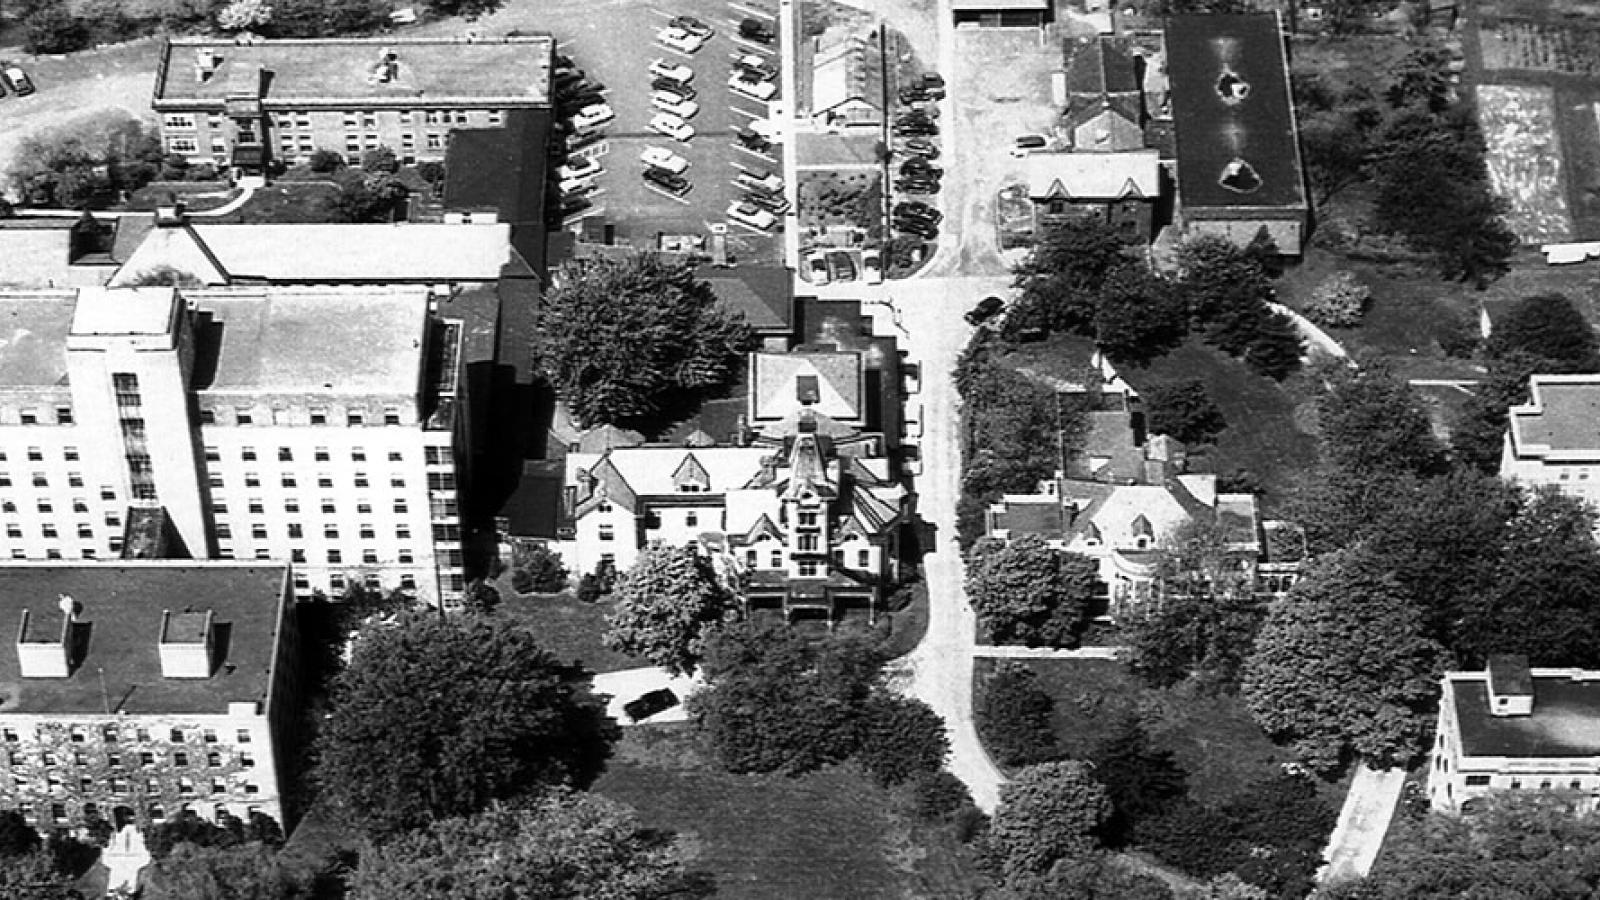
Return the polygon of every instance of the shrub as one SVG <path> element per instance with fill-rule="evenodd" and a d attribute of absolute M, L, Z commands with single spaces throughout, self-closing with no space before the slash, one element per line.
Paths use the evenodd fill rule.
<path fill-rule="evenodd" d="M 986 748 L 1000 765 L 1006 767 L 1024 766 L 1056 759 L 1062 755 L 1052 725 L 1054 701 L 1038 684 L 1037 675 L 1021 665 L 1007 664 L 997 669 L 982 685 L 975 713 L 977 728 Z"/>
<path fill-rule="evenodd" d="M 956 839 L 963 844 L 969 844 L 985 835 L 989 825 L 989 817 L 973 804 L 962 807 L 956 811 L 954 819 L 954 831 Z"/>
<path fill-rule="evenodd" d="M 880 689 L 874 692 L 865 705 L 863 713 L 863 735 L 857 758 L 877 783 L 884 786 L 893 786 L 915 778 L 927 778 L 939 772 L 949 751 L 949 743 L 943 720 L 926 704 L 917 699 L 896 695 Z"/>
<path fill-rule="evenodd" d="M 1325 327 L 1349 328 L 1358 326 L 1361 322 L 1371 297 L 1371 290 L 1350 272 L 1335 272 L 1314 289 L 1304 313 L 1312 322 Z"/>
<path fill-rule="evenodd" d="M 583 575 L 579 582 L 577 593 L 577 599 L 583 602 L 593 603 L 598 601 L 604 593 L 601 580 L 594 573 Z"/>
<path fill-rule="evenodd" d="M 939 822 L 950 821 L 960 812 L 972 806 L 970 794 L 965 784 L 950 772 L 941 770 L 915 779 L 908 785 L 913 817 L 922 822 Z"/>
<path fill-rule="evenodd" d="M 393 150 L 383 145 L 364 152 L 361 157 L 361 167 L 368 172 L 393 174 L 399 171 L 400 165 L 397 157 Z"/>
<path fill-rule="evenodd" d="M 331 173 L 345 166 L 345 160 L 343 155 L 335 151 L 323 149 L 318 149 L 309 156 L 308 164 L 311 171 L 322 174 Z"/>
<path fill-rule="evenodd" d="M 83 20 L 73 15 L 62 5 L 52 3 L 41 6 L 22 19 L 24 48 L 30 53 L 37 54 L 69 53 L 87 47 L 91 37 L 89 29 Z"/>
<path fill-rule="evenodd" d="M 521 564 L 513 573 L 513 585 L 519 593 L 533 592 L 552 593 L 563 590 L 567 585 L 569 573 L 559 553 L 538 545 L 526 553 Z"/>

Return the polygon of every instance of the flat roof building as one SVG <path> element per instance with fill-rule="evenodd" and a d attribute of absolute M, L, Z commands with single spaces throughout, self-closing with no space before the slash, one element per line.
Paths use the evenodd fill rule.
<path fill-rule="evenodd" d="M 364 150 L 387 145 L 406 162 L 443 158 L 448 131 L 455 126 L 484 127 L 503 125 L 508 110 L 550 107 L 554 40 L 548 34 L 483 40 L 406 38 L 271 40 L 172 39 L 166 45 L 156 73 L 153 107 L 161 117 L 165 149 L 194 160 L 256 172 L 274 157 L 290 163 L 320 148 L 342 152 L 355 161 Z"/>
<path fill-rule="evenodd" d="M 158 823 L 188 808 L 209 819 L 222 810 L 243 819 L 258 811 L 290 828 L 295 810 L 285 808 L 284 782 L 295 753 L 294 736 L 301 700 L 289 567 L 281 564 L 176 561 L 17 562 L 0 566 L 0 621 L 16 638 L 0 655 L 0 802 L 43 830 L 79 825 L 96 817 L 121 825 Z"/>
<path fill-rule="evenodd" d="M 1500 465 L 1501 477 L 1531 486 L 1547 486 L 1590 503 L 1600 502 L 1600 374 L 1555 375 L 1537 374 L 1529 379 L 1530 403 L 1511 407 Z"/>

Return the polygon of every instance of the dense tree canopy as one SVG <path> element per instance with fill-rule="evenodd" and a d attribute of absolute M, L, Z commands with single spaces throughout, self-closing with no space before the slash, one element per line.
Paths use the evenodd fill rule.
<path fill-rule="evenodd" d="M 621 576 L 613 595 L 616 604 L 603 639 L 610 650 L 644 657 L 675 674 L 691 673 L 703 655 L 708 635 L 719 626 L 736 618 L 739 606 L 736 598 L 715 570 L 711 559 L 694 547 L 657 546 L 643 549 L 633 567 Z"/>
<path fill-rule="evenodd" d="M 282 864 L 275 848 L 256 842 L 204 847 L 188 843 L 178 844 L 169 855 L 155 863 L 141 874 L 142 898 L 146 900 L 299 900 L 312 897 L 310 879 Z"/>
<path fill-rule="evenodd" d="M 1146 404 L 1148 429 L 1150 433 L 1168 435 L 1186 444 L 1199 444 L 1209 443 L 1228 426 L 1222 412 L 1213 399 L 1203 379 L 1197 378 L 1183 378 L 1157 383 L 1141 389 L 1141 395 Z"/>
<path fill-rule="evenodd" d="M 740 374 L 744 351 L 750 346 L 751 332 L 740 317 L 725 312 L 707 283 L 696 278 L 691 265 L 666 261 L 650 253 L 623 259 L 599 258 L 568 263 L 552 278 L 552 288 L 545 294 L 537 353 L 544 370 L 580 425 L 624 424 L 650 431 L 691 410 L 699 401 L 727 387 Z"/>
<path fill-rule="evenodd" d="M 1353 473 L 1401 472 L 1425 476 L 1444 471 L 1445 451 L 1432 431 L 1429 418 L 1409 385 L 1402 379 L 1380 368 L 1367 368 L 1339 379 L 1320 401 L 1318 407 L 1325 457 L 1329 463 Z"/>
<path fill-rule="evenodd" d="M 102 208 L 116 201 L 118 190 L 133 191 L 149 183 L 159 175 L 164 153 L 155 129 L 128 115 L 95 113 L 23 137 L 6 174 L 10 187 L 22 205 L 65 208 Z"/>
<path fill-rule="evenodd" d="M 1405 763 L 1417 753 L 1431 727 L 1428 715 L 1437 694 L 1437 681 L 1448 656 L 1442 646 L 1425 636 L 1422 617 L 1395 578 L 1373 567 L 1373 559 L 1359 551 L 1346 551 L 1318 561 L 1283 599 L 1272 604 L 1245 668 L 1242 695 L 1253 717 L 1268 735 L 1289 743 L 1304 763 L 1320 772 L 1334 771 L 1353 754 L 1383 765 Z"/>
<path fill-rule="evenodd" d="M 1143 725 L 1135 715 L 1125 713 L 1097 739 L 1087 761 L 1092 765 L 1095 779 L 1106 788 L 1113 811 L 1101 831 L 1107 844 L 1120 847 L 1132 840 L 1137 822 L 1162 812 L 1188 793 L 1187 773 L 1178 763 L 1172 751 L 1155 745 Z"/>
<path fill-rule="evenodd" d="M 985 838 L 985 851 L 1007 882 L 1045 873 L 1060 860 L 1089 853 L 1098 847 L 1098 831 L 1112 811 L 1106 790 L 1094 777 L 1089 766 L 1076 760 L 1038 764 L 1024 769 L 1000 788 L 1000 802 Z"/>
<path fill-rule="evenodd" d="M 975 723 L 986 749 L 999 765 L 1007 768 L 1024 766 L 1059 759 L 1062 753 L 1053 728 L 1054 699 L 1039 685 L 1036 673 L 1022 665 L 1003 663 L 981 683 L 977 692 L 974 713 Z"/>
<path fill-rule="evenodd" d="M 1008 541 L 986 538 L 979 540 L 968 554 L 966 587 L 970 604 L 983 620 L 993 640 L 1001 643 L 1017 641 L 1030 645 L 1071 646 L 1076 644 L 1098 584 L 1098 566 L 1084 555 L 1052 549 L 1040 535 L 1023 535 Z"/>
<path fill-rule="evenodd" d="M 1520 351 L 1539 359 L 1539 372 L 1550 374 L 1600 372 L 1600 340 L 1582 313 L 1570 299 L 1560 293 L 1543 293 L 1520 299 L 1495 321 L 1485 349 L 1491 358 L 1503 358 Z"/>
<path fill-rule="evenodd" d="M 891 786 L 930 776 L 941 771 L 949 751 L 949 743 L 943 719 L 921 700 L 898 695 L 886 690 L 875 690 L 868 698 L 863 709 L 863 730 L 858 759 L 871 777 L 880 785 Z"/>
<path fill-rule="evenodd" d="M 1044 875 L 1023 875 L 1014 877 L 991 896 L 996 900 L 1173 900 L 1173 893 L 1159 878 L 1136 870 L 1127 859 L 1105 852 L 1093 852 L 1064 858 L 1056 863 Z"/>
<path fill-rule="evenodd" d="M 567 898 L 571 900 L 644 900 L 672 896 L 683 887 L 687 851 L 678 840 L 643 829 L 631 808 L 598 795 L 555 792 L 517 805 L 496 804 L 469 817 L 444 819 L 362 853 L 351 886 L 351 900 L 481 900 L 485 898 Z"/>
<path fill-rule="evenodd" d="M 326 798 L 371 834 L 382 835 L 418 827 L 432 819 L 474 813 L 492 802 L 556 784 L 588 784 L 599 772 L 619 731 L 588 688 L 588 674 L 577 666 L 562 664 L 538 646 L 536 635 L 514 622 L 475 616 L 441 617 L 419 612 L 392 624 L 368 628 L 357 640 L 351 664 L 335 679 L 332 708 L 319 736 L 319 778 Z"/>

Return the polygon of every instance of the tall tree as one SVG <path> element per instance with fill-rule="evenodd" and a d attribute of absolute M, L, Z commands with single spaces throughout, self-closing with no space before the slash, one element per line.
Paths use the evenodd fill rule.
<path fill-rule="evenodd" d="M 1539 372 L 1550 374 L 1600 372 L 1600 344 L 1593 327 L 1570 299 L 1560 293 L 1541 293 L 1518 300 L 1495 322 L 1485 349 L 1492 358 L 1503 358 L 1520 351 L 1538 359 Z"/>
<path fill-rule="evenodd" d="M 1325 458 L 1332 464 L 1353 473 L 1405 472 L 1423 477 L 1444 471 L 1445 455 L 1442 446 L 1431 430 L 1430 420 L 1407 382 L 1380 368 L 1369 368 L 1343 376 L 1321 399 L 1318 406 Z"/>
<path fill-rule="evenodd" d="M 1137 822 L 1163 811 L 1188 794 L 1187 773 L 1177 762 L 1172 751 L 1154 746 L 1148 733 L 1135 715 L 1122 715 L 1096 742 L 1088 757 L 1095 777 L 1106 789 L 1113 811 L 1101 831 L 1106 843 L 1112 846 L 1121 846 L 1131 841 Z"/>
<path fill-rule="evenodd" d="M 1095 342 L 1110 359 L 1141 365 L 1176 348 L 1183 340 L 1187 332 L 1183 303 L 1170 282 L 1152 272 L 1142 264 L 1120 266 L 1106 274 L 1100 289 L 1093 323 Z"/>
<path fill-rule="evenodd" d="M 1157 383 L 1140 390 L 1146 405 L 1148 429 L 1153 434 L 1166 434 L 1186 444 L 1210 443 L 1228 426 L 1222 412 L 1213 399 L 1203 379 L 1191 377 Z"/>
<path fill-rule="evenodd" d="M 545 296 L 536 351 L 545 372 L 582 427 L 605 423 L 638 425 L 647 432 L 688 411 L 700 400 L 726 388 L 740 374 L 744 351 L 750 346 L 751 332 L 740 316 L 726 313 L 707 283 L 696 278 L 690 264 L 669 262 L 651 253 L 625 259 L 599 258 L 566 263 L 552 278 L 552 287 Z"/>
<path fill-rule="evenodd" d="M 714 569 L 712 561 L 695 547 L 657 546 L 642 551 L 633 567 L 621 577 L 613 595 L 617 607 L 608 618 L 603 642 L 613 651 L 641 656 L 677 675 L 691 673 L 704 655 L 707 636 L 719 626 L 736 618 L 739 602 Z"/>
<path fill-rule="evenodd" d="M 981 683 L 974 711 L 975 724 L 986 749 L 1001 766 L 1010 768 L 1057 760 L 1063 755 L 1053 727 L 1054 699 L 1039 685 L 1037 674 L 1019 663 L 1003 663 Z"/>
<path fill-rule="evenodd" d="M 1097 833 L 1112 811 L 1105 788 L 1096 781 L 1089 766 L 1082 762 L 1064 761 L 1029 766 L 1000 788 L 1000 803 L 985 837 L 985 853 L 1007 881 L 1045 873 L 1058 861 L 1092 852 L 1098 845 Z"/>
<path fill-rule="evenodd" d="M 879 785 L 889 786 L 933 776 L 941 770 L 950 749 L 944 720 L 920 699 L 898 695 L 886 690 L 875 690 L 867 700 L 863 709 L 863 732 L 858 760 Z"/>
<path fill-rule="evenodd" d="M 572 900 L 647 900 L 671 896 L 684 887 L 686 850 L 681 841 L 644 829 L 631 808 L 595 794 L 571 794 L 557 791 L 519 805 L 496 804 L 470 817 L 445 819 L 362 853 L 350 887 L 350 900 L 479 900 L 492 897 L 565 898 Z"/>
<path fill-rule="evenodd" d="M 10 900 L 80 900 L 81 894 L 72 887 L 73 878 L 59 869 L 53 856 L 48 850 L 40 848 L 20 855 L 0 855 L 0 895 Z"/>
<path fill-rule="evenodd" d="M 558 784 L 585 785 L 597 776 L 619 731 L 589 691 L 589 674 L 577 666 L 563 664 L 538 646 L 535 633 L 513 622 L 478 616 L 441 617 L 417 612 L 392 625 L 371 627 L 357 639 L 351 663 L 335 680 L 331 713 L 323 724 L 318 743 L 318 778 L 328 799 L 370 833 L 382 836 L 422 825 L 431 819 L 473 813 L 492 802 Z"/>
<path fill-rule="evenodd" d="M 1375 567 L 1371 556 L 1358 551 L 1345 551 L 1319 561 L 1283 600 L 1273 603 L 1246 666 L 1242 695 L 1255 721 L 1273 738 L 1289 743 L 1305 764 L 1320 772 L 1334 771 L 1354 754 L 1380 765 L 1404 763 L 1417 754 L 1430 727 L 1428 716 L 1437 694 L 1437 680 L 1448 657 L 1442 645 L 1425 637 L 1421 615 L 1395 579 Z"/>
<path fill-rule="evenodd" d="M 1129 246 L 1115 229 L 1097 220 L 1077 220 L 1051 226 L 1045 229 L 1022 262 L 1016 267 L 1014 285 L 1022 291 L 1007 316 L 1009 327 L 1013 318 L 1023 327 L 1038 327 L 1093 336 L 1096 297 L 1110 272 L 1130 263 Z"/>
<path fill-rule="evenodd" d="M 968 556 L 966 587 L 972 608 L 983 618 L 994 640 L 1004 642 L 1016 640 L 1032 645 L 1070 646 L 1076 642 L 1098 582 L 1098 567 L 1083 555 L 1055 550 L 1039 535 L 1023 535 L 1009 541 L 985 538 L 975 544 Z"/>

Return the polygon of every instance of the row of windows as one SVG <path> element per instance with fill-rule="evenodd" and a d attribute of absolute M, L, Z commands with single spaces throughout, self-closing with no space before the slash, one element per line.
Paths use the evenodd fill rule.
<path fill-rule="evenodd" d="M 429 491 L 452 491 L 456 488 L 454 473 L 429 473 L 426 478 Z M 263 484 L 260 472 L 244 472 L 242 478 L 244 488 L 259 488 Z M 279 482 L 283 488 L 297 488 L 299 484 L 299 475 L 286 472 L 279 476 Z M 318 488 L 334 488 L 334 477 L 328 473 L 319 473 L 315 479 Z M 208 476 L 210 487 L 219 489 L 226 487 L 223 475 L 219 473 L 213 473 Z M 353 477 L 354 486 L 360 488 L 370 487 L 370 479 L 363 473 L 356 473 Z M 408 485 L 403 476 L 390 476 L 389 481 L 390 488 L 403 489 Z"/>
<path fill-rule="evenodd" d="M 94 730 L 86 726 L 72 726 L 68 731 L 70 743 L 87 743 L 90 737 L 96 735 L 106 744 L 123 742 L 127 732 L 118 726 L 106 725 Z M 196 734 L 203 743 L 214 744 L 220 742 L 220 733 L 214 728 L 205 728 L 197 731 L 178 728 L 166 729 L 167 739 L 173 743 L 184 743 L 191 733 Z M 0 730 L 0 741 L 10 744 L 20 743 L 23 735 L 17 728 L 7 727 Z M 151 741 L 152 731 L 146 727 L 137 727 L 134 731 L 134 742 L 147 743 Z M 235 743 L 247 744 L 252 742 L 250 729 L 239 728 L 235 733 Z M 36 741 L 43 738 L 43 731 L 36 728 L 33 736 Z"/>
<path fill-rule="evenodd" d="M 380 561 L 377 551 L 369 548 L 361 551 L 361 565 L 379 565 Z M 409 549 L 402 549 L 397 553 L 396 564 L 403 565 L 415 565 L 414 553 Z M 326 563 L 333 565 L 344 564 L 343 551 L 339 549 L 328 549 L 326 553 Z M 272 548 L 255 548 L 254 560 L 267 561 L 274 559 L 276 555 Z M 306 552 L 302 549 L 291 549 L 291 562 L 299 564 L 307 563 Z M 236 552 L 232 547 L 218 546 L 218 556 L 222 559 L 236 559 Z"/>
<path fill-rule="evenodd" d="M 442 465 L 451 463 L 447 448 L 431 446 L 425 448 L 425 460 L 427 465 Z M 260 455 L 254 446 L 244 446 L 239 449 L 240 460 L 246 462 L 258 461 Z M 276 450 L 277 461 L 292 463 L 295 459 L 294 448 L 280 445 Z M 362 447 L 352 447 L 349 451 L 351 462 L 368 462 L 367 450 Z M 331 450 L 327 447 L 316 447 L 313 451 L 313 460 L 320 462 L 331 462 Z M 205 460 L 212 462 L 221 462 L 221 451 L 219 447 L 209 445 L 204 448 Z M 387 461 L 393 463 L 405 463 L 404 451 L 391 450 L 386 453 Z M 0 462 L 5 458 L 0 453 Z"/>
<path fill-rule="evenodd" d="M 148 750 L 128 753 L 130 762 L 135 761 L 138 767 L 145 768 L 154 767 L 160 759 L 155 751 Z M 8 761 L 13 768 L 26 767 L 30 761 L 28 755 L 20 751 L 8 751 Z M 225 756 L 219 751 L 206 752 L 204 761 L 207 768 L 222 768 Z M 170 762 L 176 767 L 185 768 L 190 766 L 191 754 L 186 751 L 173 751 Z M 61 765 L 57 754 L 51 751 L 44 751 L 38 756 L 45 768 Z M 89 766 L 91 762 L 88 753 L 81 751 L 72 751 L 72 765 L 79 767 Z M 255 764 L 254 756 L 247 752 L 239 752 L 236 757 L 242 768 L 253 768 Z M 113 752 L 107 755 L 107 765 L 112 768 L 123 768 L 123 754 Z M 199 765 L 199 758 L 194 761 Z"/>
<path fill-rule="evenodd" d="M 342 574 L 336 573 L 330 575 L 327 582 L 330 596 L 340 596 L 352 584 L 361 583 L 368 589 L 379 590 L 382 586 L 381 577 L 375 573 L 369 573 L 358 579 Z M 293 585 L 297 597 L 306 597 L 310 595 L 312 587 L 309 577 L 303 573 L 297 571 L 293 577 Z M 458 573 L 447 573 L 443 575 L 445 592 L 460 592 L 464 586 L 463 577 Z M 417 587 L 415 576 L 409 573 L 399 575 L 399 589 L 407 591 L 415 591 Z"/>
<path fill-rule="evenodd" d="M 35 471 L 30 473 L 31 485 L 36 488 L 50 488 L 51 482 L 48 473 Z M 80 488 L 84 486 L 84 479 L 81 472 L 68 472 L 67 477 L 67 483 L 69 487 Z M 10 472 L 0 470 L 0 487 L 13 487 L 13 479 Z"/>
<path fill-rule="evenodd" d="M 55 523 L 44 523 L 40 527 L 41 536 L 45 539 L 58 539 L 60 535 Z M 23 527 L 14 523 L 8 523 L 5 527 L 6 537 L 13 539 L 22 539 L 24 535 Z M 78 523 L 75 530 L 78 538 L 91 539 L 95 536 L 93 528 L 87 523 Z"/>
<path fill-rule="evenodd" d="M 1491 782 L 1491 775 L 1469 775 L 1464 779 L 1467 787 L 1488 787 Z M 1567 789 L 1576 791 L 1584 789 L 1583 779 L 1573 778 L 1566 785 Z M 1551 790 L 1554 786 L 1553 779 L 1547 778 L 1541 780 L 1538 786 L 1540 790 Z M 1524 784 L 1520 778 L 1512 778 L 1507 787 L 1513 790 L 1521 790 Z"/>
<path fill-rule="evenodd" d="M 37 446 L 29 446 L 25 452 L 26 459 L 31 462 L 42 462 L 44 458 L 44 449 Z M 78 448 L 74 446 L 67 446 L 62 448 L 62 459 L 67 462 L 77 462 L 81 458 Z M 0 462 L 8 461 L 8 455 L 4 449 L 0 449 Z"/>
<path fill-rule="evenodd" d="M 247 502 L 247 509 L 250 514 L 261 515 L 265 510 L 265 503 L 259 498 L 250 498 Z M 298 515 L 301 511 L 301 504 L 297 498 L 286 498 L 283 504 L 285 513 Z M 321 512 L 328 515 L 336 515 L 337 505 L 333 498 L 323 498 L 320 504 Z M 408 514 L 409 508 L 408 501 L 403 498 L 396 498 L 393 502 L 392 507 L 395 514 L 400 515 Z M 220 518 L 229 514 L 229 505 L 224 501 L 217 501 L 212 504 L 213 515 Z M 362 500 L 357 503 L 356 510 L 359 515 L 370 515 L 373 511 L 372 503 Z M 445 508 L 450 509 L 453 516 L 454 501 L 450 501 Z M 440 515 L 445 514 L 441 508 Z"/>
<path fill-rule="evenodd" d="M 72 512 L 79 514 L 87 514 L 89 510 L 87 501 L 83 498 L 73 498 L 71 502 Z M 16 514 L 19 510 L 16 502 L 9 500 L 0 501 L 0 513 L 9 514 Z M 40 513 L 49 514 L 53 513 L 54 504 L 51 500 L 41 499 L 36 502 L 36 507 Z M 115 513 L 107 513 L 105 519 L 107 525 L 113 527 L 119 527 L 120 519 Z"/>
<path fill-rule="evenodd" d="M 67 425 L 74 424 L 73 407 L 69 404 L 58 404 L 49 410 L 44 410 L 34 407 L 24 407 L 18 411 L 18 424 L 24 425 L 55 424 Z"/>
<path fill-rule="evenodd" d="M 55 824 L 62 825 L 70 822 L 65 803 L 49 803 L 50 820 Z M 19 812 L 30 825 L 41 825 L 37 816 L 34 804 L 25 802 L 18 805 Z M 152 805 L 148 807 L 149 818 L 154 822 L 159 823 L 165 820 L 165 811 L 161 805 Z M 95 803 L 85 803 L 82 810 L 84 819 L 99 818 L 99 811 Z M 251 795 L 260 793 L 257 785 L 247 783 L 244 787 L 244 793 Z M 213 811 L 218 816 L 227 811 L 225 804 L 216 804 Z M 258 807 L 252 806 L 247 809 L 247 816 L 263 811 Z M 159 791 L 158 786 L 150 792 L 155 793 Z"/>
<path fill-rule="evenodd" d="M 98 559 L 98 552 L 95 548 L 85 547 L 80 549 L 80 559 Z M 16 560 L 25 560 L 29 558 L 27 550 L 13 547 L 11 551 L 11 559 Z M 46 552 L 45 558 L 51 560 L 60 560 L 64 558 L 61 549 L 49 548 Z M 111 553 L 115 555 L 120 552 L 122 544 L 121 538 L 111 538 L 110 543 Z"/>
<path fill-rule="evenodd" d="M 234 424 L 244 426 L 256 424 L 256 408 L 251 406 L 236 406 L 231 408 L 205 407 L 200 410 L 201 424 L 219 424 L 218 409 L 231 409 L 231 420 Z M 390 406 L 383 408 L 381 416 L 373 418 L 370 424 L 403 425 L 399 407 Z M 348 409 L 345 413 L 345 426 L 361 426 L 369 424 L 368 410 Z M 309 411 L 309 425 L 327 425 L 330 415 L 326 408 L 314 407 Z M 264 421 L 260 424 L 289 424 L 289 409 L 274 408 L 271 421 Z"/>

